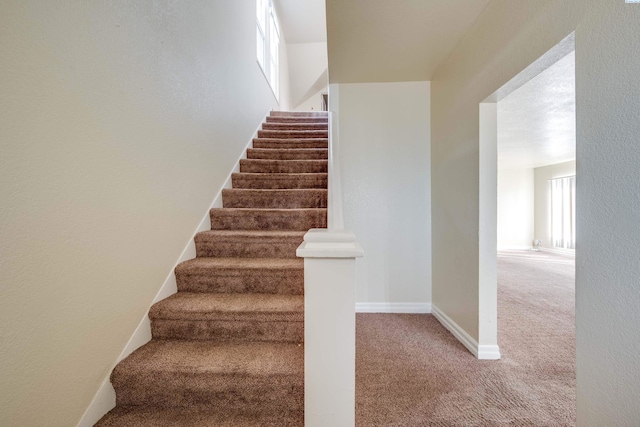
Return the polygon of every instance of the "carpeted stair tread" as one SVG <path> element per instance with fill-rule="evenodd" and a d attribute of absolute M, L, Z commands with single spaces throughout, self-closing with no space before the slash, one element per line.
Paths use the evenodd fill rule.
<path fill-rule="evenodd" d="M 252 293 L 210 294 L 179 292 L 155 304 L 149 312 L 153 339 L 202 340 L 256 342 L 279 342 L 302 343 L 304 339 L 304 301 L 302 295 L 280 294 L 264 294 Z"/>
<path fill-rule="evenodd" d="M 198 233 L 195 237 L 196 257 L 216 257 L 227 258 L 232 257 L 255 258 L 296 258 L 296 248 L 302 243 L 305 231 L 298 231 L 278 230 L 274 231 L 256 230 L 209 230 Z"/>
<path fill-rule="evenodd" d="M 180 292 L 224 293 L 241 292 L 303 294 L 304 281 L 304 260 L 300 258 L 221 258 L 199 257 L 180 263 L 175 269 L 177 287 Z"/>
<path fill-rule="evenodd" d="M 223 205 L 229 208 L 247 208 L 251 207 L 258 208 L 327 208 L 327 189 L 225 189 L 222 191 Z"/>
<path fill-rule="evenodd" d="M 112 377 L 118 385 L 124 380 L 138 373 L 159 374 L 166 373 L 177 374 L 182 373 L 189 374 L 200 373 L 214 375 L 235 375 L 249 377 L 265 377 L 281 375 L 290 375 L 297 376 L 302 374 L 303 346 L 275 343 L 225 343 L 171 340 L 152 340 L 135 351 L 121 362 L 114 370 Z"/>
<path fill-rule="evenodd" d="M 94 427 L 208 427 L 301 427 L 304 423 L 304 416 L 303 412 L 284 411 L 271 414 L 252 414 L 234 413 L 230 414 L 222 412 L 218 409 L 211 409 L 207 410 L 199 409 L 150 407 L 130 406 L 120 406 L 115 408 L 96 424 Z"/>
<path fill-rule="evenodd" d="M 179 274 L 188 271 L 201 271 L 208 272 L 212 269 L 237 269 L 239 268 L 249 270 L 253 269 L 258 270 L 303 270 L 304 260 L 300 258 L 242 258 L 238 257 L 226 258 L 202 257 L 197 257 L 183 262 L 176 266 L 176 273 Z"/>
<path fill-rule="evenodd" d="M 289 174 L 281 173 L 265 174 L 255 173 L 232 173 L 232 182 L 233 188 L 254 189 L 327 189 L 328 175 L 324 173 Z"/>
<path fill-rule="evenodd" d="M 247 150 L 247 159 L 262 159 L 285 160 L 305 160 L 328 159 L 328 149 L 324 148 L 314 148 L 280 149 L 271 148 L 269 149 L 253 148 Z"/>
<path fill-rule="evenodd" d="M 293 122 L 288 123 L 276 122 L 267 122 L 262 125 L 262 130 L 327 130 L 328 126 L 328 123 Z"/>
<path fill-rule="evenodd" d="M 327 173 L 327 160 L 280 160 L 258 159 L 244 159 L 240 161 L 240 172 L 243 173 Z"/>
<path fill-rule="evenodd" d="M 286 149 L 309 148 L 319 148 L 328 149 L 328 140 L 326 137 L 322 138 L 271 138 L 262 137 L 262 138 L 253 138 L 253 148 L 272 149 Z"/>
<path fill-rule="evenodd" d="M 116 401 L 118 405 L 144 405 L 168 407 L 218 408 L 233 412 L 237 411 L 262 412 L 303 409 L 303 347 L 299 344 L 262 342 L 233 342 L 162 340 L 154 339 L 135 351 L 116 366 L 111 376 L 111 381 L 116 391 Z"/>
<path fill-rule="evenodd" d="M 313 138 L 328 138 L 328 130 L 258 130 L 258 138 L 265 138 L 288 139 Z"/>
<path fill-rule="evenodd" d="M 308 111 L 304 112 L 286 111 L 271 111 L 269 115 L 272 117 L 328 117 L 328 111 Z"/>
<path fill-rule="evenodd" d="M 149 313 L 150 320 L 159 319 L 210 320 L 244 320 L 248 318 L 276 321 L 294 321 L 299 322 L 303 320 L 303 313 L 304 301 L 301 295 L 239 293 L 221 294 L 206 294 L 183 292 L 179 292 L 153 305 Z"/>
<path fill-rule="evenodd" d="M 327 224 L 327 208 L 272 209 L 235 208 L 214 208 L 210 210 L 211 230 L 229 229 L 244 230 L 292 230 L 307 231 L 312 228 L 326 228 Z"/>
<path fill-rule="evenodd" d="M 287 116 L 266 116 L 266 123 L 323 123 L 328 124 L 328 116 L 320 117 L 309 117 Z"/>

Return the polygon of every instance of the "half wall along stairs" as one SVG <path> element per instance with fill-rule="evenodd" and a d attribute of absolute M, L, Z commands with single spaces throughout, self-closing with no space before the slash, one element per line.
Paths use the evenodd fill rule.
<path fill-rule="evenodd" d="M 247 160 L 240 160 L 240 172 L 232 175 L 232 189 L 223 190 L 223 207 L 210 210 L 211 230 L 195 235 L 197 257 L 180 264 L 175 269 L 178 292 L 152 306 L 150 313 L 152 340 L 121 361 L 112 371 L 111 380 L 116 392 L 116 406 L 95 425 L 102 427 L 109 426 L 300 426 L 304 425 L 303 262 L 295 253 L 307 229 L 327 227 L 327 167 L 328 127 L 326 112 L 303 113 L 272 112 L 253 141 L 253 148 L 247 150 Z"/>

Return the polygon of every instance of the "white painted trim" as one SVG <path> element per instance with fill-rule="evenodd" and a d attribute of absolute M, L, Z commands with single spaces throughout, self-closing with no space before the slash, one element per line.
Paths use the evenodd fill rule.
<path fill-rule="evenodd" d="M 432 304 L 432 313 L 436 319 L 460 341 L 476 358 L 483 360 L 495 360 L 500 359 L 500 353 L 498 345 L 479 345 L 475 339 L 474 339 L 454 321 L 436 306 Z"/>
<path fill-rule="evenodd" d="M 480 360 L 500 360 L 501 356 L 498 345 L 478 345 L 478 353 L 477 358 Z"/>
<path fill-rule="evenodd" d="M 303 243 L 297 248 L 296 253 L 297 257 L 310 258 L 355 258 L 364 256 L 364 252 L 362 248 L 356 240 L 354 234 L 347 230 L 327 229 L 323 228 L 321 229 L 311 229 L 305 234 Z"/>
<path fill-rule="evenodd" d="M 355 260 L 365 254 L 352 233 L 347 230 L 325 229 L 311 229 L 305 234 L 303 243 L 297 248 L 296 255 L 304 258 L 304 364 L 305 426 L 355 426 L 355 355 L 356 351 L 355 338 Z M 331 315 L 327 317 L 327 307 L 331 308 Z"/>
<path fill-rule="evenodd" d="M 151 340 L 151 326 L 147 311 L 116 361 L 107 374 L 76 427 L 91 427 L 109 411 L 115 407 L 115 391 L 110 381 L 110 375 L 117 364 L 137 349 Z M 254 131 L 252 136 L 228 175 L 225 182 L 214 198 L 195 231 L 192 235 L 177 261 L 168 274 L 163 284 L 155 296 L 151 305 L 177 292 L 177 285 L 174 272 L 176 266 L 181 263 L 196 256 L 194 237 L 199 232 L 211 229 L 209 212 L 211 208 L 222 207 L 222 189 L 232 188 L 232 174 L 238 172 L 240 160 L 246 158 L 246 150 L 253 147 L 253 141 L 269 113 L 267 112 L 258 126 Z"/>
<path fill-rule="evenodd" d="M 339 152 L 339 84 L 329 85 L 328 128 L 328 197 L 328 229 L 333 229 L 340 230 L 344 228 L 343 199 L 342 197 L 341 178 L 341 172 Z"/>
<path fill-rule="evenodd" d="M 431 303 L 405 303 L 383 302 L 356 302 L 355 309 L 356 313 L 432 313 L 432 308 Z"/>

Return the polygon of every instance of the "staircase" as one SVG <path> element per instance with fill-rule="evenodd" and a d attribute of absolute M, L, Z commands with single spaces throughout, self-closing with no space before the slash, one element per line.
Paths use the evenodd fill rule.
<path fill-rule="evenodd" d="M 96 426 L 304 426 L 304 338 L 303 260 L 296 258 L 295 252 L 308 229 L 327 227 L 327 113 L 272 112 L 253 141 L 253 148 L 247 150 L 247 160 L 240 160 L 240 172 L 232 175 L 232 188 L 223 190 L 223 207 L 210 210 L 211 230 L 195 235 L 197 257 L 180 264 L 175 269 L 178 292 L 152 306 L 150 313 L 152 340 L 121 361 L 112 372 L 111 381 L 115 389 L 117 406 L 98 422 Z"/>

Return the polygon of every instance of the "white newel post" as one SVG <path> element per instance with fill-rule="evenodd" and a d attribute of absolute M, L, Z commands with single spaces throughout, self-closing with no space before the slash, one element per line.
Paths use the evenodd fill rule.
<path fill-rule="evenodd" d="M 305 344 L 305 427 L 353 427 L 355 423 L 355 257 L 363 257 L 363 251 L 351 232 L 343 230 L 312 229 L 305 235 L 303 244 L 297 249 L 297 257 L 304 257 L 304 281 L 305 303 L 304 336 Z"/>

